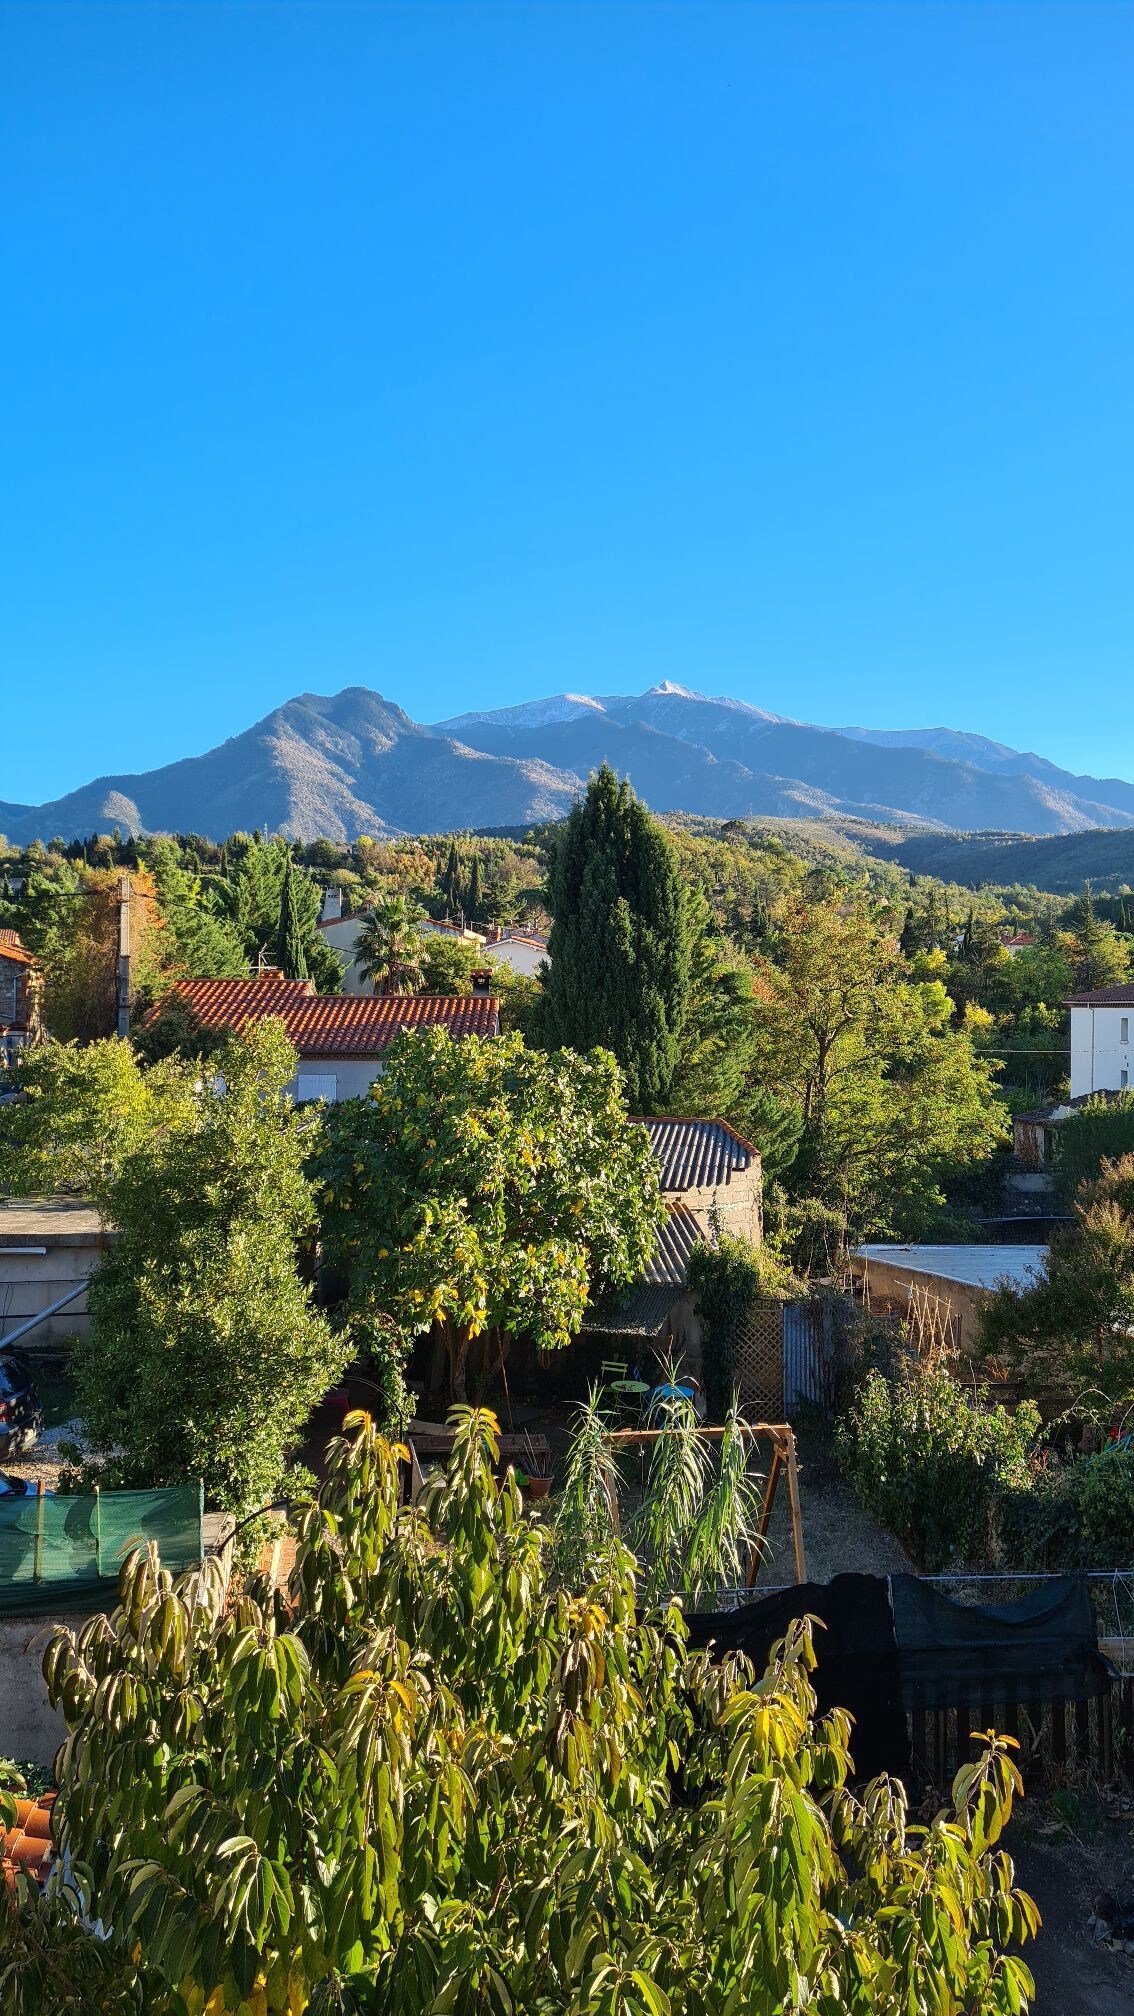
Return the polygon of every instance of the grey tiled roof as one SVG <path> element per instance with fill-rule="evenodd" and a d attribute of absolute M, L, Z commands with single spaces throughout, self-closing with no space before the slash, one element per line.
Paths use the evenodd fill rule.
<path fill-rule="evenodd" d="M 723 1122 L 705 1119 L 648 1118 L 641 1121 L 648 1131 L 659 1168 L 662 1192 L 727 1185 L 734 1174 L 748 1170 L 756 1158 L 756 1151 Z"/>

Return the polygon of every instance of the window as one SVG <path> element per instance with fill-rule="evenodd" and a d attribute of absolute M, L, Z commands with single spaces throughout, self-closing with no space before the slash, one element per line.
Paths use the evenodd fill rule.
<path fill-rule="evenodd" d="M 1129 1042 L 1129 1019 L 1126 1015 L 1120 1018 L 1120 1030 L 1119 1039 L 1121 1043 L 1125 1045 Z"/>
<path fill-rule="evenodd" d="M 296 1102 L 301 1103 L 319 1100 L 334 1104 L 337 1099 L 337 1073 L 316 1073 L 301 1071 L 298 1076 Z"/>
<path fill-rule="evenodd" d="M 1125 1068 L 1120 1071 L 1120 1089 L 1127 1089 L 1129 1081 L 1129 1071 Z"/>

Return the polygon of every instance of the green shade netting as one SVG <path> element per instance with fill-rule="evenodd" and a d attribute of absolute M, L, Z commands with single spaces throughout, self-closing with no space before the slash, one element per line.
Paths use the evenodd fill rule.
<path fill-rule="evenodd" d="M 160 1489 L 101 1493 L 95 1496 L 0 1497 L 0 1614 L 21 1615 L 83 1605 L 113 1596 L 119 1569 L 130 1552 L 156 1542 L 163 1565 L 176 1574 L 197 1565 L 202 1557 L 203 1488 L 198 1483 Z"/>

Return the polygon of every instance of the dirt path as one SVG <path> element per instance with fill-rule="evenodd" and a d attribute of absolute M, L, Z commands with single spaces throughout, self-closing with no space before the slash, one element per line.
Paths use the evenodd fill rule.
<path fill-rule="evenodd" d="M 913 1565 L 900 1546 L 861 1505 L 851 1490 L 837 1476 L 828 1441 L 818 1432 L 800 1431 L 797 1436 L 800 1471 L 803 1528 L 808 1579 L 822 1582 L 841 1572 L 880 1574 L 911 1572 Z M 775 1585 L 795 1580 L 788 1495 L 785 1482 L 779 1489 L 770 1531 L 770 1557 L 760 1571 L 759 1584 Z"/>
<path fill-rule="evenodd" d="M 1018 1883 L 1035 1899 L 1043 1920 L 1039 1934 L 1024 1956 L 1036 1979 L 1037 1993 L 1032 2016 L 1130 2016 L 1134 2006 L 1134 1955 L 1112 1952 L 1093 1941 L 1086 1924 L 1096 1895 L 1106 1888 L 1116 1895 L 1129 1895 L 1134 1885 L 1134 1828 L 1111 1827 L 1078 1840 L 1064 1831 L 1044 1839 L 1042 1813 L 1046 1800 L 1032 1812 L 1023 1807 L 1018 1825 L 1014 1818 L 1007 1844 L 1015 1859 Z"/>

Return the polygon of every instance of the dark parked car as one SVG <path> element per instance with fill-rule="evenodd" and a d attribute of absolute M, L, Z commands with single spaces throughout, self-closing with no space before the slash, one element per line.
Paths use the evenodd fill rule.
<path fill-rule="evenodd" d="M 17 1455 L 31 1448 L 42 1430 L 44 1422 L 42 1405 L 26 1362 L 13 1352 L 0 1352 L 0 1457 Z"/>
<path fill-rule="evenodd" d="M 25 1478 L 0 1471 L 0 1500 L 9 1497 L 23 1498 L 36 1495 L 36 1487 L 34 1483 Z M 55 1494 L 49 1489 L 43 1495 L 50 1498 Z"/>

